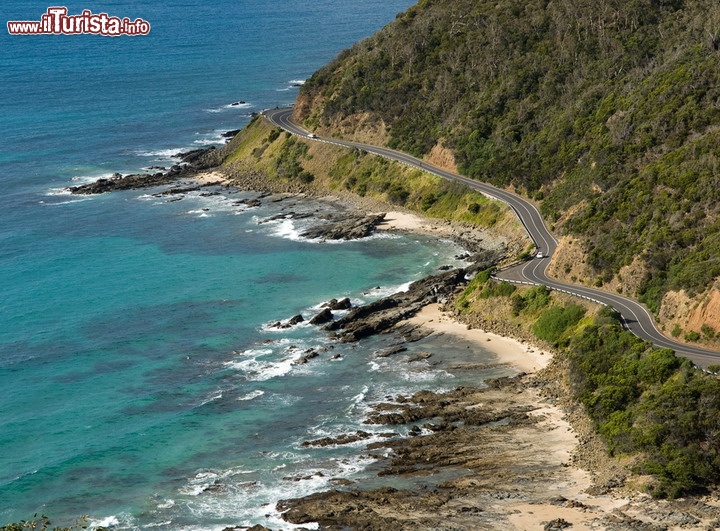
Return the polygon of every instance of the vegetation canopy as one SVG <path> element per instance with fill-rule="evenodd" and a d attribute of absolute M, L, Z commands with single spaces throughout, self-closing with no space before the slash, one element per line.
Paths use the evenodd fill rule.
<path fill-rule="evenodd" d="M 656 312 L 666 291 L 686 289 L 690 295 L 704 291 L 720 274 L 720 129 L 720 11 L 716 2 L 672 0 L 532 0 L 422 0 L 373 37 L 355 45 L 319 71 L 303 86 L 300 97 L 297 113 L 310 126 L 330 126 L 352 116 L 369 115 L 387 127 L 390 146 L 422 157 L 439 144 L 452 148 L 460 173 L 501 186 L 512 186 L 540 200 L 544 217 L 583 240 L 589 267 L 606 281 L 639 256 L 647 272 L 635 293 Z"/>
<path fill-rule="evenodd" d="M 720 469 L 720 382 L 716 376 L 706 373 L 668 349 L 655 348 L 622 328 L 619 313 L 606 306 L 588 316 L 586 308 L 573 304 L 564 304 L 554 298 L 544 287 L 522 288 L 511 292 L 503 290 L 487 271 L 477 275 L 455 303 L 463 313 L 471 310 L 484 314 L 509 302 L 514 326 L 528 328 L 539 338 L 552 343 L 569 367 L 568 377 L 572 396 L 585 407 L 598 432 L 606 442 L 612 455 L 635 457 L 634 473 L 652 477 L 646 488 L 653 496 L 674 498 L 703 492 L 708 488 L 717 487 Z"/>

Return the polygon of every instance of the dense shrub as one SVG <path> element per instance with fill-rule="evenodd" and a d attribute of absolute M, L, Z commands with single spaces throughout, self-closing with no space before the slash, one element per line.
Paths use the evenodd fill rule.
<path fill-rule="evenodd" d="M 555 306 L 544 311 L 532 327 L 533 332 L 540 338 L 551 343 L 556 344 L 564 333 L 566 329 L 578 323 L 582 318 L 586 311 L 584 307 L 572 304 L 564 307 Z"/>
<path fill-rule="evenodd" d="M 570 339 L 566 352 L 571 368 L 570 376 L 574 393 L 584 404 L 613 453 L 638 455 L 643 457 L 636 471 L 655 476 L 648 490 L 655 496 L 672 498 L 698 492 L 705 488 L 717 485 L 720 477 L 720 417 L 720 381 L 696 368 L 688 361 L 677 357 L 672 350 L 653 348 L 623 329 L 618 321 L 606 311 L 594 319 L 594 323 L 579 330 Z"/>
<path fill-rule="evenodd" d="M 609 2 L 600 0 L 546 2 L 529 0 L 521 4 L 508 0 L 436 0 L 417 4 L 372 38 L 358 43 L 311 77 L 300 90 L 305 99 L 319 104 L 304 108 L 309 122 L 328 125 L 353 114 L 369 114 L 388 127 L 390 145 L 417 155 L 426 154 L 440 142 L 453 149 L 460 172 L 474 178 L 523 191 L 541 202 L 541 212 L 553 222 L 572 212 L 562 228 L 583 239 L 598 284 L 607 282 L 623 267 L 639 257 L 648 272 L 636 294 L 656 312 L 666 291 L 685 289 L 692 295 L 703 291 L 720 273 L 720 130 L 720 62 L 718 56 L 720 21 L 716 3 L 710 0 Z M 431 210 L 431 198 L 422 206 Z M 470 204 L 469 214 L 478 214 Z"/>

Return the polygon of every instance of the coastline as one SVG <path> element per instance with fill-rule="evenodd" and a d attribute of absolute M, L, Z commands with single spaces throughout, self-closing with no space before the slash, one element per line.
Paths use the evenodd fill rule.
<path fill-rule="evenodd" d="M 465 528 L 498 529 L 543 529 L 546 523 L 561 520 L 580 530 L 598 529 L 585 524 L 591 515 L 596 520 L 629 503 L 631 499 L 607 495 L 595 496 L 585 493 L 596 484 L 593 474 L 574 463 L 580 440 L 566 413 L 558 402 L 543 395 L 534 387 L 547 376 L 537 376 L 551 364 L 552 353 L 528 341 L 502 335 L 463 323 L 436 302 L 424 306 L 413 316 L 398 323 L 395 328 L 406 326 L 416 329 L 420 328 L 438 336 L 446 334 L 493 353 L 496 364 L 513 368 L 520 373 L 507 388 L 503 383 L 489 394 L 482 390 L 476 397 L 482 399 L 466 406 L 468 409 L 485 408 L 490 402 L 528 410 L 529 425 L 522 424 L 517 433 L 504 433 L 500 440 L 492 440 L 493 451 L 504 446 L 509 456 L 494 456 L 509 467 L 541 468 L 545 481 L 537 482 L 532 494 L 497 498 L 492 506 L 483 509 L 483 519 L 475 518 L 464 509 L 469 504 L 488 503 L 484 496 L 477 492 L 489 489 L 517 491 L 517 482 L 508 474 L 493 475 L 478 488 L 474 481 L 460 478 L 442 486 L 451 490 L 451 502 L 462 508 L 442 517 L 449 521 L 455 519 Z M 281 189 L 272 192 L 311 196 L 340 208 L 364 214 L 384 212 L 386 217 L 374 228 L 381 231 L 416 233 L 452 239 L 474 253 L 484 247 L 504 249 L 506 240 L 483 229 L 461 223 L 435 219 L 351 194 L 322 194 L 314 190 L 298 192 Z M 191 179 L 201 186 L 218 185 L 248 189 L 220 169 L 195 176 Z M 334 502 L 329 501 L 337 491 L 332 490 L 296 500 L 279 501 L 278 507 L 288 516 L 287 506 L 310 498 L 312 504 L 318 499 L 320 511 L 326 513 L 328 506 L 344 505 L 346 501 Z M 428 517 L 420 510 L 406 515 L 401 524 L 395 519 L 387 529 L 404 529 L 407 521 L 412 529 L 435 529 L 435 522 L 424 528 L 422 521 Z M 434 474 L 441 473 L 445 465 L 427 458 Z M 402 495 L 393 510 L 400 514 L 406 501 Z M 452 443 L 440 436 L 436 445 L 452 448 Z M 333 528 L 326 523 L 320 517 L 320 529 Z M 518 444 L 527 451 L 516 453 L 514 448 Z M 544 456 L 540 463 L 533 457 L 538 453 Z M 287 520 L 296 524 L 314 521 L 293 521 L 291 516 Z M 412 438 L 403 438 L 399 444 L 410 442 Z M 472 365 L 472 353 L 466 361 Z M 379 522 L 370 523 L 374 530 Z M 588 430 L 585 437 L 593 436 Z"/>
<path fill-rule="evenodd" d="M 344 488 L 278 502 L 278 510 L 287 521 L 299 525 L 318 521 L 321 529 L 357 528 L 388 529 L 561 529 L 571 525 L 573 529 L 630 529 L 638 521 L 653 523 L 648 529 L 676 529 L 663 525 L 669 511 L 679 511 L 686 516 L 682 529 L 706 529 L 714 518 L 720 521 L 720 508 L 709 503 L 702 506 L 707 518 L 697 519 L 672 502 L 655 501 L 644 495 L 618 490 L 625 482 L 624 470 L 616 460 L 610 459 L 577 404 L 570 403 L 562 388 L 562 368 L 553 363 L 552 354 L 524 338 L 507 337 L 502 326 L 494 328 L 493 323 L 462 324 L 456 315 L 436 303 L 423 305 L 411 318 L 400 321 L 395 327 L 424 328 L 437 337 L 447 334 L 494 353 L 495 364 L 515 368 L 520 374 L 516 377 L 489 381 L 477 388 L 460 388 L 442 395 L 427 389 L 411 397 L 388 397 L 389 402 L 375 405 L 367 422 L 381 425 L 396 415 L 390 424 L 412 424 L 410 435 L 368 445 L 365 450 L 376 459 L 381 476 L 394 476 L 408 480 L 418 477 L 442 477 L 431 487 L 400 490 L 382 487 L 371 490 L 357 490 L 349 483 Z M 375 227 L 379 230 L 415 232 L 454 240 L 475 253 L 483 246 L 502 251 L 507 241 L 480 229 L 471 230 L 464 224 L 428 218 L 362 198 L 309 190 L 282 190 L 264 190 L 260 197 L 312 197 L 332 205 L 345 213 L 385 212 L 385 219 Z M 219 170 L 188 177 L 189 181 L 200 186 L 216 185 L 251 190 Z M 471 355 L 466 366 L 473 366 Z"/>
<path fill-rule="evenodd" d="M 594 485 L 591 473 L 572 463 L 574 453 L 579 445 L 578 437 L 561 407 L 541 395 L 530 382 L 551 363 L 552 353 L 530 342 L 469 326 L 459 321 L 437 303 L 424 305 L 415 315 L 398 323 L 396 327 L 422 328 L 437 336 L 447 334 L 491 353 L 495 356 L 495 364 L 515 368 L 520 374 L 509 387 L 500 386 L 489 393 L 483 390 L 474 395 L 476 401 L 466 407 L 470 409 L 483 408 L 490 402 L 495 406 L 513 404 L 513 408 L 526 409 L 529 420 L 503 434 L 498 441 L 492 435 L 492 447 L 505 449 L 507 456 L 495 455 L 497 460 L 515 468 L 541 469 L 546 479 L 534 486 L 532 495 L 511 496 L 483 508 L 483 518 L 479 519 L 462 510 L 443 516 L 449 521 L 457 520 L 458 525 L 490 529 L 542 529 L 544 524 L 560 518 L 572 524 L 574 529 L 592 529 L 583 523 L 588 519 L 588 504 L 592 502 L 596 509 L 590 512 L 595 518 L 628 503 L 629 499 L 606 496 L 594 497 L 584 493 Z M 453 239 L 462 245 L 473 242 L 471 251 L 476 252 L 483 244 L 498 249 L 504 248 L 505 240 L 479 228 L 469 228 L 463 224 L 433 219 L 354 196 L 346 197 L 308 193 L 323 201 L 337 205 L 341 208 L 364 213 L 375 212 L 386 207 L 384 220 L 376 226 L 377 230 L 417 233 Z M 488 502 L 473 482 L 462 477 L 443 486 L 451 492 L 452 503 L 464 507 Z M 306 500 L 322 512 L 342 512 L 346 510 L 346 501 L 331 500 L 337 491 L 332 490 L 296 500 L 280 501 L 278 509 L 298 503 L 307 511 Z M 192 178 L 200 185 L 218 184 L 231 187 L 237 184 L 235 180 L 214 170 Z M 482 482 L 482 489 L 518 490 L 518 483 L 508 474 L 500 474 L 504 479 L 489 478 Z M 434 529 L 435 523 L 422 527 L 427 515 L 411 511 L 403 519 L 422 529 Z M 452 448 L 454 444 L 440 433 L 432 433 L 439 441 L 425 445 L 431 448 L 433 444 Z M 441 474 L 446 465 L 430 458 L 426 461 L 433 469 L 432 474 Z M 308 523 L 318 514 L 294 520 L 290 509 L 286 516 L 293 524 Z M 402 513 L 407 500 L 401 495 L 391 512 Z M 406 525 L 395 520 L 387 527 L 401 529 Z M 394 442 L 401 445 L 410 442 L 414 438 L 405 438 Z M 333 527 L 319 518 L 321 529 Z M 540 464 L 533 455 L 538 452 L 544 456 Z M 557 503 L 559 499 L 572 500 L 567 506 Z M 525 449 L 518 454 L 513 447 L 521 445 Z M 466 362 L 472 365 L 472 353 Z M 371 526 L 375 529 L 379 522 L 372 522 Z M 478 457 L 486 450 L 478 450 Z M 339 511 L 337 505 L 345 507 Z"/>

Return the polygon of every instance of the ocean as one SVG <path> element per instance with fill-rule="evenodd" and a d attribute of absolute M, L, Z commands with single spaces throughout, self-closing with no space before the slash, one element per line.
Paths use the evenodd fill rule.
<path fill-rule="evenodd" d="M 371 403 L 426 388 L 448 389 L 507 372 L 503 367 L 479 374 L 448 370 L 433 363 L 374 357 L 373 352 L 398 339 L 386 335 L 350 345 L 335 344 L 321 331 L 305 323 L 280 331 L 270 325 L 299 313 L 308 319 L 330 298 L 350 297 L 356 305 L 391 293 L 445 265 L 461 265 L 455 243 L 417 235 L 378 235 L 361 241 L 325 244 L 298 237 L 306 220 L 262 221 L 289 208 L 309 212 L 328 207 L 316 201 L 293 199 L 249 209 L 237 201 L 258 195 L 219 188 L 171 201 L 149 189 L 83 197 L 69 195 L 65 188 L 115 173 L 134 173 L 153 166 L 170 166 L 178 152 L 222 143 L 222 133 L 245 126 L 254 111 L 291 104 L 302 81 L 346 47 L 382 27 L 412 3 L 408 0 L 285 2 L 214 1 L 109 1 L 67 5 L 69 15 L 88 11 L 150 22 L 149 36 L 44 35 L 0 37 L 0 280 L 0 524 L 46 514 L 55 525 L 69 525 L 85 514 L 92 525 L 115 529 L 220 530 L 228 526 L 262 524 L 275 529 L 290 529 L 275 511 L 275 501 L 332 487 L 339 477 L 369 486 L 376 480 L 360 443 L 343 447 L 305 448 L 301 442 L 363 429 L 375 433 L 387 430 L 361 424 Z M 467 344 L 433 336 L 410 346 L 409 352 L 431 351 L 449 364 L 467 358 Z M 0 3 L 4 21 L 39 20 L 50 5 L 16 0 Z M 311 348 L 322 354 L 305 364 L 296 364 Z M 475 360 L 492 362 L 491 353 L 474 351 Z"/>

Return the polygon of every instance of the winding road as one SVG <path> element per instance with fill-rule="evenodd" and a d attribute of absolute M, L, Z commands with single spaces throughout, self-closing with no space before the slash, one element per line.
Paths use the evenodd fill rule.
<path fill-rule="evenodd" d="M 506 269 L 498 273 L 495 278 L 516 283 L 535 285 L 544 285 L 552 289 L 612 307 L 621 314 L 624 326 L 636 335 L 660 347 L 673 349 L 678 355 L 688 358 L 698 365 L 703 366 L 720 363 L 720 352 L 704 349 L 672 340 L 659 332 L 649 311 L 640 303 L 622 296 L 587 287 L 563 283 L 553 279 L 547 275 L 549 259 L 556 250 L 557 242 L 548 229 L 536 207 L 519 196 L 487 184 L 444 170 L 412 156 L 388 148 L 335 139 L 318 137 L 291 121 L 293 108 L 281 108 L 263 111 L 263 115 L 269 122 L 295 135 L 303 138 L 350 148 L 356 148 L 429 172 L 447 180 L 461 183 L 473 189 L 507 204 L 514 210 L 538 249 L 538 257 Z"/>

